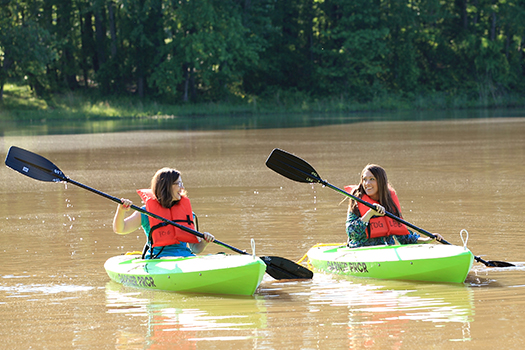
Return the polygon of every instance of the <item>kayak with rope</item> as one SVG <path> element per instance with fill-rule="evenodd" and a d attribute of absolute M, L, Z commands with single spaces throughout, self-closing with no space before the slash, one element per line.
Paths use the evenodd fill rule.
<path fill-rule="evenodd" d="M 266 264 L 258 257 L 251 255 L 238 255 L 216 254 L 186 257 L 165 257 L 157 259 L 142 259 L 140 254 L 135 255 L 121 255 L 109 258 L 104 265 L 107 274 L 113 281 L 128 286 L 146 289 L 187 293 L 223 294 L 238 295 L 253 295 L 260 284 L 266 271 Z"/>
<path fill-rule="evenodd" d="M 354 248 L 350 248 L 343 244 L 319 244 L 314 246 L 307 252 L 308 264 L 312 266 L 314 270 L 332 274 L 344 275 L 382 279 L 419 281 L 436 282 L 463 283 L 473 265 L 474 256 L 468 248 L 454 245 L 420 244 L 381 246 L 373 246 Z"/>

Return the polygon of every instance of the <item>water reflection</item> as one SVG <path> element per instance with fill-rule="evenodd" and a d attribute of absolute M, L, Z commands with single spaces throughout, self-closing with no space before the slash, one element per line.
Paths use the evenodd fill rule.
<path fill-rule="evenodd" d="M 105 118 L 85 120 L 59 120 L 0 121 L 0 136 L 20 136 L 66 134 L 103 133 L 142 130 L 184 130 L 188 131 L 209 130 L 254 129 L 281 128 L 312 127 L 316 126 L 365 122 L 390 121 L 418 121 L 489 118 L 502 118 L 523 117 L 524 111 L 517 109 L 470 109 L 472 110 L 448 111 L 415 111 L 371 112 L 290 113 L 222 115 L 204 116 L 155 116 L 148 118 L 135 118 L 131 117 L 119 118 Z"/>
<path fill-rule="evenodd" d="M 227 341 L 237 345 L 231 348 L 256 348 L 256 342 L 258 329 L 266 328 L 266 312 L 263 299 L 252 297 L 237 297 L 183 294 L 177 293 L 138 291 L 110 281 L 106 286 L 106 302 L 108 313 L 125 315 L 145 319 L 147 324 L 147 332 L 131 333 L 127 331 L 120 331 L 117 338 L 117 344 L 129 344 L 131 339 L 134 343 L 140 338 L 139 344 L 150 344 L 147 349 L 179 349 L 194 348 L 198 342 L 215 341 Z"/>
<path fill-rule="evenodd" d="M 399 344 L 410 340 L 415 329 L 421 338 L 433 328 L 452 325 L 445 334 L 452 340 L 468 341 L 470 337 L 470 324 L 474 319 L 474 304 L 473 290 L 466 285 L 444 284 L 410 283 L 398 281 L 384 281 L 318 274 L 309 282 L 275 282 L 262 285 L 261 295 L 265 296 L 269 327 L 264 340 L 260 342 L 271 348 L 283 348 L 296 346 L 296 348 L 359 348 L 368 347 L 380 349 L 399 348 Z M 285 302 L 291 306 L 286 311 L 281 305 Z"/>
<path fill-rule="evenodd" d="M 169 348 L 169 344 L 185 348 L 207 341 L 225 341 L 234 348 L 267 349 L 288 348 L 290 344 L 295 348 L 311 348 L 313 344 L 325 344 L 320 348 L 342 348 L 342 342 L 350 348 L 365 346 L 381 348 L 393 348 L 404 341 L 404 334 L 410 332 L 414 326 L 413 322 L 427 322 L 435 324 L 459 323 L 463 331 L 455 333 L 454 341 L 468 341 L 470 337 L 469 329 L 474 313 L 472 289 L 465 285 L 451 285 L 368 280 L 318 274 L 312 281 L 276 281 L 266 278 L 255 297 L 223 297 L 157 292 L 139 291 L 111 282 L 106 285 L 106 300 L 107 312 L 140 319 L 147 323 L 147 332 L 132 333 L 128 330 L 119 332 L 117 344 L 129 344 L 131 339 L 150 344 L 149 348 Z"/>
<path fill-rule="evenodd" d="M 364 323 L 386 323 L 401 320 L 407 320 L 441 322 L 470 322 L 473 314 L 472 289 L 462 284 L 439 284 L 421 283 L 413 284 L 408 282 L 367 280 L 347 278 L 336 278 L 335 276 L 319 275 L 316 283 L 311 289 L 310 305 L 321 305 L 344 306 L 351 308 L 350 325 L 356 322 L 351 320 L 356 316 Z M 363 316 L 372 313 L 371 317 Z"/>

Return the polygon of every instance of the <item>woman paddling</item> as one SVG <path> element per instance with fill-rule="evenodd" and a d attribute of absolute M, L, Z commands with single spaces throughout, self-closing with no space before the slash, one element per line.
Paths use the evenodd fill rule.
<path fill-rule="evenodd" d="M 386 171 L 378 165 L 373 164 L 369 164 L 362 170 L 360 183 L 356 186 L 346 186 L 345 189 L 352 194 L 374 205 L 375 209 L 370 208 L 352 199 L 350 201 L 346 224 L 346 229 L 348 236 L 348 247 L 354 247 L 383 245 L 427 243 L 435 240 L 428 238 L 423 238 L 418 234 L 409 230 L 402 224 L 386 216 L 385 213 L 388 212 L 402 219 L 400 205 L 395 191 L 388 182 Z M 439 234 L 435 234 L 437 240 L 441 240 L 442 236 Z"/>
<path fill-rule="evenodd" d="M 207 232 L 203 232 L 203 239 L 162 221 L 148 216 L 137 211 L 126 218 L 126 214 L 130 209 L 132 201 L 122 198 L 122 204 L 118 205 L 113 221 L 113 231 L 118 234 L 129 234 L 142 226 L 146 234 L 148 241 L 145 247 L 143 258 L 157 258 L 165 256 L 191 256 L 202 252 L 210 242 L 214 242 L 214 236 Z M 151 181 L 151 189 L 136 190 L 145 204 L 146 210 L 162 217 L 195 230 L 193 213 L 190 202 L 186 194 L 181 177 L 181 173 L 175 169 L 163 168 L 156 172 Z"/>

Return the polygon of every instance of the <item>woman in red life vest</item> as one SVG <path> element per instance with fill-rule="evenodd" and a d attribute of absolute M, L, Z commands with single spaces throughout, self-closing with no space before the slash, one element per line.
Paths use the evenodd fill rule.
<path fill-rule="evenodd" d="M 348 186 L 344 188 L 355 196 L 375 205 L 375 210 L 354 200 L 350 200 L 346 224 L 346 228 L 348 236 L 348 247 L 355 247 L 381 245 L 393 245 L 397 242 L 404 244 L 427 243 L 433 241 L 433 239 L 420 237 L 420 235 L 409 230 L 397 221 L 385 216 L 386 211 L 402 219 L 399 201 L 394 189 L 389 185 L 386 172 L 382 167 L 374 164 L 369 164 L 363 170 L 361 174 L 361 180 L 358 186 Z M 442 238 L 440 234 L 435 234 L 438 240 Z"/>
<path fill-rule="evenodd" d="M 185 231 L 136 211 L 126 218 L 126 212 L 130 210 L 132 202 L 128 199 L 122 199 L 123 204 L 118 205 L 113 222 L 113 231 L 118 234 L 128 234 L 142 226 L 146 234 L 148 240 L 144 258 L 157 258 L 165 256 L 191 256 L 202 252 L 210 242 L 214 241 L 214 236 L 204 231 L 204 239 L 203 239 Z M 166 219 L 172 220 L 184 226 L 195 229 L 193 214 L 190 203 L 183 185 L 180 172 L 174 169 L 162 168 L 156 172 L 151 181 L 151 189 L 145 189 L 137 191 L 145 204 L 145 209 Z"/>

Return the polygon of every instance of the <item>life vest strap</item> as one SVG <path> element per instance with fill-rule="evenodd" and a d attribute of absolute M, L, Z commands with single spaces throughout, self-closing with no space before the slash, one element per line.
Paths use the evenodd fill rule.
<path fill-rule="evenodd" d="M 154 250 L 150 247 L 153 247 L 153 237 L 152 235 L 153 231 L 161 227 L 163 227 L 169 225 L 169 224 L 165 222 L 161 222 L 157 224 L 150 228 L 150 230 L 148 234 L 148 241 L 147 246 L 149 247 L 145 247 L 143 253 L 143 259 L 149 248 L 151 252 L 150 258 L 155 258 L 161 253 L 164 248 L 164 246 L 162 246 L 160 251 L 159 252 L 159 253 L 154 256 L 152 255 Z M 182 222 L 182 223 L 186 223 L 189 225 L 195 223 L 191 220 L 189 215 L 186 215 L 186 219 L 184 220 L 170 220 L 177 223 Z"/>
<path fill-rule="evenodd" d="M 145 259 L 145 257 L 149 249 L 151 251 L 149 259 L 155 259 L 161 254 L 164 249 L 164 246 L 162 246 L 157 254 L 153 255 L 153 250 L 151 247 L 150 243 L 149 242 L 145 244 L 142 254 L 141 259 Z"/>
<path fill-rule="evenodd" d="M 168 225 L 168 223 L 164 222 L 159 222 L 161 223 L 157 224 L 150 228 L 149 234 L 151 237 L 152 232 L 157 229 Z M 189 225 L 193 224 L 194 222 L 191 220 L 189 215 L 186 215 L 187 218 L 183 220 L 170 220 L 173 222 L 179 223 L 179 222 L 183 223 L 187 223 Z"/>

